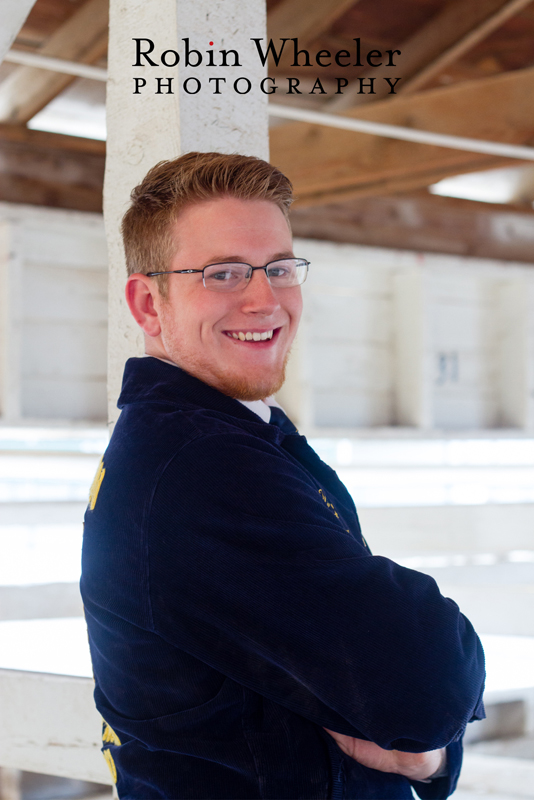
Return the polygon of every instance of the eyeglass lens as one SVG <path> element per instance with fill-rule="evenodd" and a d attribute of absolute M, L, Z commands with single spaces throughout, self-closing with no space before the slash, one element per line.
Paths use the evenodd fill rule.
<path fill-rule="evenodd" d="M 250 265 L 239 263 L 214 264 L 205 268 L 203 272 L 204 285 L 210 290 L 222 292 L 233 291 L 244 287 L 249 282 L 253 271 Z M 264 268 L 270 284 L 276 288 L 296 286 L 304 282 L 307 274 L 307 262 L 302 259 L 283 259 L 271 262 Z"/>

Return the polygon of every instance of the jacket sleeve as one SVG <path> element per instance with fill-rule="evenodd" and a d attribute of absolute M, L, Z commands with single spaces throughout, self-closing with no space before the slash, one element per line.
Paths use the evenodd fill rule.
<path fill-rule="evenodd" d="M 448 764 L 447 775 L 433 780 L 427 783 L 419 781 L 411 781 L 412 786 L 422 800 L 441 800 L 450 796 L 456 789 L 461 769 L 463 756 L 463 749 L 461 740 L 451 743 L 447 748 L 447 754 Z"/>
<path fill-rule="evenodd" d="M 304 468 L 273 445 L 245 434 L 203 437 L 188 445 L 168 464 L 155 489 L 147 526 L 152 617 L 155 632 L 239 683 L 318 724 L 349 735 L 368 738 L 382 747 L 416 752 L 442 747 L 460 738 L 468 720 L 479 717 L 484 675 L 483 651 L 474 630 L 453 601 L 442 596 L 433 578 L 370 554 L 350 532 Z"/>

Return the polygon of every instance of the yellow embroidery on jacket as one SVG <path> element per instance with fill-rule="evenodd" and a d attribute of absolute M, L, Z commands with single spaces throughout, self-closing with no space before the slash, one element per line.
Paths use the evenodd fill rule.
<path fill-rule="evenodd" d="M 338 513 L 335 508 L 333 504 L 329 502 L 323 490 L 319 489 L 318 491 L 321 497 L 327 506 L 329 508 L 332 510 L 336 518 L 341 521 Z M 346 529 L 345 528 L 346 532 L 350 533 L 350 529 Z"/>
<path fill-rule="evenodd" d="M 119 746 L 121 745 L 121 741 L 115 732 L 107 722 L 103 719 L 103 724 L 102 741 L 105 743 L 110 743 Z"/>
<path fill-rule="evenodd" d="M 103 456 L 100 460 L 98 467 L 89 492 L 89 508 L 92 512 L 95 507 L 99 491 L 106 471 L 103 464 Z"/>
<path fill-rule="evenodd" d="M 114 785 L 117 781 L 117 772 L 115 764 L 112 756 L 108 748 L 103 750 L 103 755 L 108 765 Z"/>

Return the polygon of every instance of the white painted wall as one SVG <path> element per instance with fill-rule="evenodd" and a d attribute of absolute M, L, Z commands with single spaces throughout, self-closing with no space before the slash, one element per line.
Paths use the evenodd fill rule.
<path fill-rule="evenodd" d="M 391 427 L 392 435 L 404 426 L 429 431 L 504 429 L 532 430 L 534 426 L 534 272 L 526 265 L 328 243 L 312 240 L 296 240 L 295 252 L 311 261 L 310 275 L 304 287 L 305 313 L 287 384 L 280 399 L 307 433 L 334 435 L 359 429 Z M 105 238 L 101 215 L 0 204 L 0 404 L 3 420 L 105 420 L 107 277 Z"/>
<path fill-rule="evenodd" d="M 416 253 L 305 240 L 296 242 L 296 253 L 311 260 L 310 276 L 303 290 L 306 298 L 305 356 L 299 369 L 311 395 L 301 409 L 300 424 L 308 432 L 391 426 L 414 426 L 422 429 L 467 430 L 532 427 L 532 379 L 534 352 L 534 272 L 527 266 L 496 261 Z"/>
<path fill-rule="evenodd" d="M 106 414 L 107 261 L 103 223 L 100 215 L 0 203 L 0 280 L 5 291 L 0 321 L 2 364 L 1 402 L 2 420 L 10 423 L 22 420 L 105 420 Z"/>

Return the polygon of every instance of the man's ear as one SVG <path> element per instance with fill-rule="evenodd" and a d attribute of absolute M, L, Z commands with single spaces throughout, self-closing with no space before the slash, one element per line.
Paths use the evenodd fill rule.
<path fill-rule="evenodd" d="M 153 337 L 159 336 L 161 332 L 161 326 L 157 309 L 158 303 L 154 301 L 159 299 L 159 291 L 157 285 L 152 279 L 141 273 L 136 273 L 129 276 L 127 281 L 125 290 L 126 300 L 133 316 L 137 323 L 148 336 Z"/>

